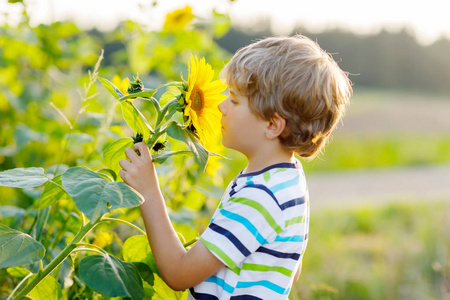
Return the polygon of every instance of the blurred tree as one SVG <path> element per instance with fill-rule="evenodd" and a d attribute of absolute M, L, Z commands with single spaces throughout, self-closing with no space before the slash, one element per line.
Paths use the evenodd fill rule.
<path fill-rule="evenodd" d="M 296 28 L 291 35 L 299 33 L 318 41 L 321 47 L 331 53 L 342 69 L 352 74 L 350 77 L 356 86 L 367 86 L 400 89 L 408 89 L 437 92 L 450 92 L 450 56 L 443 53 L 450 53 L 450 40 L 443 37 L 431 45 L 425 46 L 418 43 L 413 34 L 405 28 L 399 32 L 394 33 L 383 30 L 377 34 L 364 36 L 358 35 L 346 30 L 338 29 L 332 29 L 318 33 L 309 32 L 307 28 Z M 263 27 L 257 25 L 256 27 L 242 28 L 233 27 L 226 35 L 216 40 L 218 44 L 232 53 L 255 40 L 272 35 L 269 26 Z"/>

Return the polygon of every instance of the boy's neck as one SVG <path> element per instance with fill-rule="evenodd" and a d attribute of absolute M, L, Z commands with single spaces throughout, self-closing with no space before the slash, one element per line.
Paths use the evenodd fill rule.
<path fill-rule="evenodd" d="M 252 155 L 246 155 L 248 160 L 248 166 L 244 169 L 243 173 L 250 173 L 259 171 L 265 168 L 275 164 L 282 163 L 295 163 L 296 160 L 293 151 L 285 149 L 282 151 L 273 152 L 269 151 L 264 151 L 262 148 L 262 151 L 258 151 Z"/>

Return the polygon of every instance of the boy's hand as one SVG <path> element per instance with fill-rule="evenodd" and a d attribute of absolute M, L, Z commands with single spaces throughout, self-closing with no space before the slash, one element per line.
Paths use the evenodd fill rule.
<path fill-rule="evenodd" d="M 119 160 L 119 164 L 122 168 L 119 173 L 120 177 L 130 186 L 136 190 L 145 197 L 148 196 L 151 191 L 159 187 L 157 176 L 148 146 L 145 143 L 142 142 L 134 144 L 134 150 L 130 148 L 125 149 L 125 154 L 129 160 L 123 159 Z M 140 156 L 135 152 L 139 151 Z"/>
<path fill-rule="evenodd" d="M 149 242 L 157 265 L 163 279 L 171 288 L 180 291 L 196 285 L 216 273 L 219 269 L 224 267 L 224 264 L 215 256 L 208 249 L 202 242 L 195 243 L 187 253 L 181 242 L 171 223 L 165 205 L 163 196 L 160 189 L 156 172 L 148 147 L 145 143 L 141 142 L 134 145 L 134 150 L 130 148 L 125 149 L 125 153 L 129 160 L 122 159 L 118 162 L 122 168 L 120 175 L 125 182 L 140 193 L 147 200 L 140 206 Z M 140 151 L 140 156 L 135 152 Z"/>

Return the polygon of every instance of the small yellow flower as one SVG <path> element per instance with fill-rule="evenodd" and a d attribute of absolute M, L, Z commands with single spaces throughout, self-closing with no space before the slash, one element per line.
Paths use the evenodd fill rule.
<path fill-rule="evenodd" d="M 113 84 L 125 95 L 129 94 L 128 93 L 127 91 L 130 84 L 130 82 L 128 78 L 126 78 L 122 80 L 118 75 L 114 75 L 112 81 Z"/>
<path fill-rule="evenodd" d="M 102 248 L 103 248 L 109 245 L 113 242 L 114 238 L 113 237 L 109 232 L 105 231 L 102 231 L 98 233 L 94 241 L 93 240 L 93 244 Z"/>
<path fill-rule="evenodd" d="M 165 32 L 173 33 L 181 31 L 183 31 L 187 25 L 191 22 L 194 17 L 192 10 L 190 6 L 186 5 L 186 7 L 182 9 L 178 9 L 173 11 L 173 12 L 167 14 L 163 28 Z"/>
<path fill-rule="evenodd" d="M 218 108 L 219 103 L 227 97 L 221 93 L 228 87 L 219 80 L 212 81 L 214 74 L 211 65 L 207 64 L 204 58 L 200 59 L 191 55 L 188 78 L 185 97 L 186 105 L 184 109 L 184 115 L 187 120 L 186 124 L 194 127 L 195 131 L 198 135 L 201 142 L 207 149 L 210 149 L 215 141 L 217 136 L 220 135 L 220 125 L 221 114 Z"/>

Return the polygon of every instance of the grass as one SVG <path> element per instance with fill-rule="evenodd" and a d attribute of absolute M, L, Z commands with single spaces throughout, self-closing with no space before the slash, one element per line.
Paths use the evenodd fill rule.
<path fill-rule="evenodd" d="M 307 172 L 324 171 L 330 171 L 354 169 L 367 169 L 385 167 L 408 166 L 442 164 L 446 164 L 450 163 L 450 136 L 427 136 L 405 135 L 400 137 L 388 136 L 366 136 L 348 135 L 346 136 L 340 136 L 332 141 L 326 148 L 324 153 L 313 160 L 309 161 L 304 161 L 303 166 Z"/>
<path fill-rule="evenodd" d="M 303 270 L 299 282 L 294 286 L 290 296 L 290 300 L 316 299 L 320 300 L 383 299 L 406 299 L 411 300 L 432 299 L 450 299 L 450 263 L 449 259 L 450 247 L 450 203 L 429 205 L 418 202 L 414 204 L 394 204 L 383 207 L 368 207 L 364 208 L 320 211 L 311 214 L 310 239 L 303 263 Z"/>

